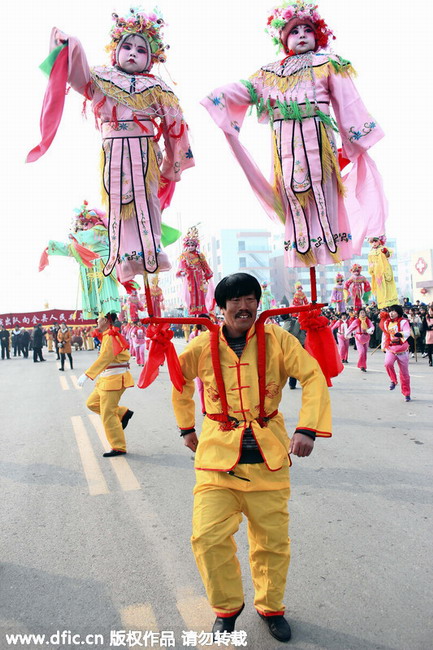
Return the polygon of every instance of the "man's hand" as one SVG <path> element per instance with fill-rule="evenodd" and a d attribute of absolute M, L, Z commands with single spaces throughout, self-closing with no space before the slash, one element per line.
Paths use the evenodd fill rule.
<path fill-rule="evenodd" d="M 310 455 L 313 450 L 314 446 L 314 440 L 308 436 L 300 433 L 295 433 L 292 438 L 290 446 L 289 453 L 296 455 L 299 457 L 305 457 Z"/>
<path fill-rule="evenodd" d="M 197 446 L 198 444 L 198 440 L 195 432 L 191 433 L 190 433 L 183 436 L 184 444 L 186 446 L 192 450 L 194 452 L 196 452 Z"/>
<path fill-rule="evenodd" d="M 89 378 L 86 374 L 81 374 L 77 381 L 77 382 L 80 387 L 82 387 L 84 384 Z"/>

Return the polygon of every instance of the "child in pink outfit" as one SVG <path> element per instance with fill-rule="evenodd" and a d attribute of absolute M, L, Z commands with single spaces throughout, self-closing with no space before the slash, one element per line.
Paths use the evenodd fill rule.
<path fill-rule="evenodd" d="M 349 339 L 351 332 L 354 332 L 358 354 L 358 362 L 357 366 L 361 371 L 366 372 L 367 366 L 367 355 L 370 338 L 370 336 L 374 331 L 374 325 L 367 316 L 365 309 L 361 307 L 358 311 L 357 317 L 347 329 L 346 338 Z"/>
<path fill-rule="evenodd" d="M 387 312 L 381 312 L 380 326 L 383 332 L 383 339 L 382 343 L 383 347 L 386 351 L 385 358 L 385 368 L 391 381 L 389 389 L 393 391 L 398 383 L 396 373 L 394 368 L 396 361 L 399 368 L 401 391 L 407 402 L 411 401 L 410 377 L 409 372 L 409 345 L 406 340 L 410 335 L 410 325 L 408 320 L 403 317 L 403 308 L 399 305 L 392 305 Z"/>

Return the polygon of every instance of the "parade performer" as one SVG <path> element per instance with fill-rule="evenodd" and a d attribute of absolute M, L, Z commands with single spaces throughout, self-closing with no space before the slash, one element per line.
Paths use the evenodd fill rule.
<path fill-rule="evenodd" d="M 204 254 L 200 252 L 200 244 L 197 227 L 191 227 L 184 238 L 183 243 L 183 251 L 179 258 L 176 277 L 183 277 L 183 299 L 188 311 L 188 315 L 198 315 L 203 312 L 211 311 L 212 307 L 212 299 L 210 295 L 213 291 L 213 285 L 209 282 L 214 275 L 208 264 Z"/>
<path fill-rule="evenodd" d="M 93 208 L 88 208 L 88 204 L 85 200 L 83 205 L 75 210 L 75 214 L 68 244 L 51 240 L 42 255 L 39 267 L 40 272 L 49 264 L 49 256 L 56 255 L 72 257 L 79 263 L 82 316 L 84 320 L 93 320 L 101 313 L 112 311 L 117 313 L 120 309 L 120 302 L 116 272 L 105 278 L 103 271 L 109 252 L 109 244 L 105 218 L 105 213 Z"/>
<path fill-rule="evenodd" d="M 426 350 L 429 362 L 429 366 L 433 366 L 433 305 L 429 305 L 427 314 L 423 317 L 423 330 L 425 334 L 425 338 Z"/>
<path fill-rule="evenodd" d="M 161 248 L 161 211 L 169 205 L 174 189 L 174 183 L 180 180 L 182 171 L 195 164 L 188 139 L 188 131 L 177 97 L 162 79 L 150 72 L 153 65 L 166 59 L 163 35 L 164 20 L 157 11 L 150 14 L 132 10 L 125 18 L 113 13 L 114 24 L 111 30 L 111 41 L 107 47 L 111 55 L 111 66 L 98 66 L 90 69 L 83 48 L 78 40 L 54 28 L 51 35 L 51 54 L 48 63 L 51 74 L 41 117 L 42 142 L 28 154 L 27 162 L 35 161 L 48 149 L 54 137 L 61 118 L 66 81 L 75 90 L 91 101 L 97 127 L 101 132 L 103 143 L 103 195 L 109 207 L 109 256 L 103 272 L 108 276 L 117 264 L 117 278 L 123 283 L 144 272 L 168 270 L 171 266 L 166 254 Z M 178 231 L 166 227 L 166 243 L 177 240 Z M 158 145 L 161 134 L 164 138 L 165 150 L 163 155 Z"/>
<path fill-rule="evenodd" d="M 254 604 L 258 613 L 267 624 L 272 635 L 280 641 L 288 641 L 292 633 L 284 615 L 283 599 L 290 554 L 288 533 L 289 453 L 302 457 L 310 455 L 316 435 L 329 437 L 331 428 L 330 401 L 325 379 L 318 364 L 291 335 L 278 326 L 255 322 L 261 291 L 260 283 L 250 274 L 238 273 L 222 279 L 215 289 L 215 299 L 224 316 L 224 326 L 213 332 L 205 332 L 191 341 L 179 357 L 185 384 L 181 393 L 173 388 L 173 402 L 176 419 L 186 446 L 195 452 L 196 481 L 194 503 L 192 546 L 209 601 L 216 614 L 213 632 L 231 632 L 244 605 L 240 566 L 235 554 L 234 533 L 238 530 L 243 512 L 249 520 L 250 563 L 255 592 Z M 300 380 L 303 390 L 302 404 L 296 430 L 290 442 L 279 407 L 283 388 L 290 375 Z M 197 375 L 203 380 L 206 412 L 199 443 L 195 431 L 194 379 Z"/>
<path fill-rule="evenodd" d="M 67 354 L 69 361 L 70 365 L 70 369 L 73 369 L 73 364 L 71 342 L 72 337 L 69 329 L 65 323 L 61 323 L 60 328 L 57 333 L 58 348 L 59 348 L 61 366 L 58 371 L 64 371 L 65 360 Z"/>
<path fill-rule="evenodd" d="M 391 255 L 391 251 L 385 247 L 386 239 L 384 236 L 370 238 L 371 249 L 368 255 L 368 270 L 371 276 L 371 289 L 376 298 L 377 305 L 379 309 L 383 309 L 397 303 L 398 301 L 398 295 L 397 288 L 395 284 L 393 271 L 389 259 Z"/>
<path fill-rule="evenodd" d="M 144 366 L 146 357 L 145 349 L 146 351 L 146 345 L 145 330 L 143 326 L 137 325 L 132 332 L 131 337 L 133 341 L 136 361 L 138 366 Z"/>
<path fill-rule="evenodd" d="M 303 291 L 303 287 L 301 283 L 299 281 L 295 283 L 295 291 L 292 302 L 292 306 L 296 306 L 297 307 L 309 304 L 309 302 L 307 297 Z"/>
<path fill-rule="evenodd" d="M 98 318 L 98 329 L 102 336 L 102 343 L 98 358 L 78 379 L 78 383 L 81 387 L 89 379 L 94 380 L 99 374 L 99 378 L 93 391 L 88 398 L 86 404 L 89 409 L 100 414 L 106 437 L 112 448 L 110 452 L 104 452 L 103 457 L 111 457 L 126 454 L 126 446 L 124 430 L 133 414 L 126 406 L 119 406 L 119 401 L 125 389 L 135 385 L 129 369 L 129 362 L 130 356 L 127 343 L 114 324 L 117 319 L 116 313 L 109 313 Z"/>
<path fill-rule="evenodd" d="M 345 312 L 346 308 L 346 304 L 344 294 L 344 277 L 342 273 L 337 273 L 335 279 L 336 284 L 333 288 L 330 299 L 330 304 L 334 305 L 336 313 L 341 315 Z"/>
<path fill-rule="evenodd" d="M 364 106 L 352 81 L 354 71 L 349 61 L 324 51 L 332 34 L 317 10 L 317 5 L 295 0 L 275 8 L 268 19 L 268 30 L 278 48 L 284 50 L 285 57 L 274 63 L 265 65 L 247 80 L 219 87 L 207 96 L 202 103 L 216 123 L 223 131 L 234 154 L 244 171 L 256 195 L 269 216 L 275 221 L 285 225 L 285 261 L 287 266 L 294 267 L 328 264 L 352 258 L 353 254 L 359 254 L 365 237 L 377 233 L 381 223 L 383 233 L 386 216 L 386 205 L 380 175 L 366 151 L 383 137 L 383 132 Z M 259 122 L 271 124 L 273 152 L 273 178 L 268 183 L 247 151 L 239 141 L 239 134 L 246 112 L 251 105 L 256 107 Z M 335 133 L 338 129 L 343 143 L 343 157 L 354 164 L 346 179 L 341 179 Z M 336 122 L 329 113 L 331 103 L 335 114 Z"/>
<path fill-rule="evenodd" d="M 374 331 L 374 325 L 368 317 L 364 308 L 358 310 L 357 316 L 349 326 L 346 333 L 346 338 L 350 339 L 352 331 L 354 334 L 358 355 L 358 361 L 357 366 L 362 372 L 366 372 L 367 368 L 367 355 L 370 338 Z"/>
<path fill-rule="evenodd" d="M 407 341 L 410 335 L 410 325 L 408 320 L 404 318 L 403 309 L 398 303 L 389 307 L 388 311 L 381 312 L 381 316 L 379 325 L 383 333 L 383 338 L 382 345 L 386 352 L 384 365 L 391 382 L 388 390 L 394 390 L 398 383 L 394 367 L 397 361 L 399 370 L 401 390 L 406 402 L 411 401 L 410 377 L 409 372 L 409 345 Z"/>
<path fill-rule="evenodd" d="M 351 275 L 344 285 L 344 288 L 348 293 L 352 302 L 354 309 L 357 310 L 361 309 L 363 305 L 363 300 L 367 301 L 369 293 L 371 290 L 371 286 L 368 280 L 361 274 L 362 269 L 361 265 L 354 263 L 350 269 Z"/>
<path fill-rule="evenodd" d="M 134 323 L 139 320 L 139 311 L 143 311 L 145 308 L 145 304 L 142 300 L 138 293 L 140 286 L 134 281 L 128 283 L 126 287 L 127 293 L 127 311 L 129 320 Z"/>
<path fill-rule="evenodd" d="M 261 286 L 262 288 L 261 307 L 262 311 L 264 311 L 273 308 L 271 307 L 275 304 L 275 300 L 268 286 L 267 282 L 263 282 Z"/>
<path fill-rule="evenodd" d="M 162 311 L 165 307 L 164 306 L 164 298 L 162 290 L 158 283 L 158 273 L 152 277 L 151 281 L 150 292 L 152 304 L 153 314 L 154 317 L 162 317 Z"/>
<path fill-rule="evenodd" d="M 333 330 L 337 329 L 338 348 L 341 360 L 343 364 L 347 364 L 348 362 L 349 343 L 348 330 L 349 326 L 348 321 L 348 313 L 343 312 L 337 320 L 332 324 L 331 329 Z"/>

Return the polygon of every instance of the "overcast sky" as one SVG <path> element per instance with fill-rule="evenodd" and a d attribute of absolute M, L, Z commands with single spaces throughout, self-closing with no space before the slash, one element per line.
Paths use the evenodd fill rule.
<path fill-rule="evenodd" d="M 50 266 L 42 273 L 37 272 L 39 257 L 49 239 L 66 240 L 74 210 L 85 198 L 91 206 L 100 207 L 99 166 L 100 139 L 90 110 L 87 121 L 81 117 L 82 97 L 71 91 L 66 99 L 62 123 L 50 150 L 37 163 L 24 164 L 27 152 L 39 142 L 39 117 L 47 80 L 37 67 L 48 54 L 49 35 L 53 25 L 82 40 L 90 65 L 109 63 L 105 50 L 113 11 L 120 14 L 129 8 L 129 3 L 103 0 L 25 0 L 3 3 L 3 50 L 6 54 L 1 104 L 3 131 L 3 203 L 0 248 L 3 269 L 0 296 L 0 313 L 44 309 L 46 302 L 51 308 L 74 309 L 77 305 L 78 269 L 73 259 L 50 257 Z M 414 4 L 397 0 L 322 0 L 318 8 L 338 39 L 332 43 L 335 52 L 351 60 L 358 73 L 356 84 L 366 106 L 385 131 L 386 137 L 370 151 L 382 174 L 389 203 L 388 236 L 398 237 L 399 251 L 433 247 L 432 209 L 428 197 L 433 184 L 431 155 L 433 138 L 429 116 L 431 109 L 430 33 L 422 28 L 433 23 L 433 3 L 429 0 L 417 0 L 416 15 L 408 12 Z M 264 0 L 162 0 L 158 3 L 168 24 L 164 32 L 171 47 L 166 68 L 177 85 L 173 85 L 165 69 L 154 68 L 178 94 L 189 125 L 196 167 L 186 171 L 176 190 L 171 208 L 164 213 L 164 221 L 175 226 L 180 214 L 183 229 L 198 222 L 217 227 L 269 228 L 271 223 L 259 205 L 220 132 L 198 102 L 216 86 L 248 77 L 262 65 L 279 58 L 264 28 L 272 2 Z M 246 120 L 241 137 L 266 175 L 270 167 L 270 147 L 269 126 L 259 125 L 253 115 Z"/>

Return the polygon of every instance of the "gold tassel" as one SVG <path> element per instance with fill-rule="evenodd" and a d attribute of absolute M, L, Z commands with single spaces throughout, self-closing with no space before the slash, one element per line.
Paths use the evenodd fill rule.
<path fill-rule="evenodd" d="M 119 103 L 127 106 L 136 111 L 142 111 L 157 103 L 161 106 L 173 108 L 180 110 L 178 99 L 172 92 L 164 91 L 157 87 L 146 89 L 141 92 L 133 95 L 121 90 L 109 81 L 102 80 L 98 78 L 95 78 L 96 85 L 100 88 L 103 94 L 113 99 Z"/>
<path fill-rule="evenodd" d="M 309 267 L 314 266 L 318 263 L 317 262 L 316 258 L 312 249 L 311 249 L 306 253 L 304 254 L 297 251 L 296 252 L 297 257 L 301 260 L 304 265 Z"/>
<path fill-rule="evenodd" d="M 149 194 L 151 191 L 150 185 L 156 183 L 159 187 L 160 172 L 154 148 L 152 143 L 148 138 L 148 165 L 146 173 L 146 192 Z"/>
<path fill-rule="evenodd" d="M 313 198 L 313 192 L 311 188 L 307 191 L 302 193 L 295 193 L 295 195 L 300 204 L 303 209 L 305 209 L 309 203 Z"/>
<path fill-rule="evenodd" d="M 134 201 L 132 201 L 127 204 L 122 204 L 120 218 L 123 220 L 127 220 L 135 216 L 136 213 L 135 208 Z"/>
<path fill-rule="evenodd" d="M 277 145 L 277 138 L 274 130 L 272 134 L 273 140 L 273 152 L 274 174 L 274 180 L 273 189 L 275 197 L 274 206 L 274 210 L 280 219 L 280 220 L 284 225 L 286 219 L 280 195 L 280 189 L 283 185 L 283 177 L 281 165 L 281 159 L 280 161 Z"/>
<path fill-rule="evenodd" d="M 332 253 L 331 251 L 330 255 L 333 260 L 334 263 L 337 264 L 341 264 L 342 261 L 339 255 L 338 250 L 336 251 L 338 252 Z"/>
<path fill-rule="evenodd" d="M 322 121 L 320 125 L 322 146 L 321 161 L 323 176 L 323 181 L 326 182 L 334 171 L 335 173 L 338 193 L 343 196 L 345 196 L 346 192 L 341 176 L 340 170 L 337 158 L 335 156 L 330 144 L 329 138 L 325 126 Z"/>
<path fill-rule="evenodd" d="M 109 197 L 104 185 L 104 179 L 105 159 L 105 155 L 104 150 L 102 147 L 100 157 L 100 178 L 101 180 L 100 187 L 102 203 L 103 207 L 108 207 L 109 201 Z"/>

